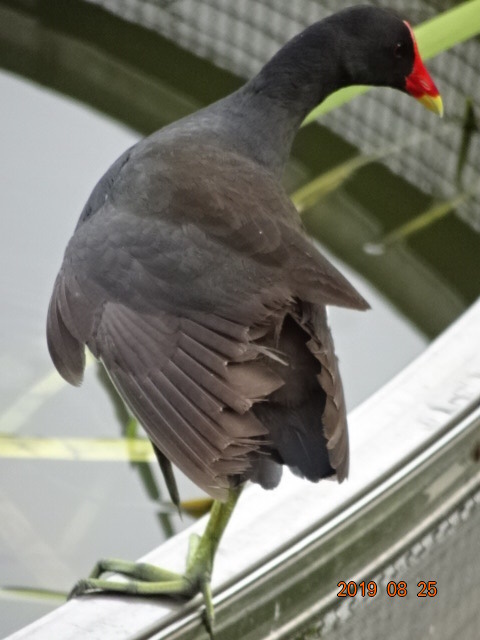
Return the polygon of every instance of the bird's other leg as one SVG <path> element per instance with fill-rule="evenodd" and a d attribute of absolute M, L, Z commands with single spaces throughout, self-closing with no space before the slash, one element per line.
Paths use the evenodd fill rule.
<path fill-rule="evenodd" d="M 221 538 L 230 518 L 241 492 L 241 487 L 230 489 L 226 502 L 214 501 L 206 528 L 202 536 L 195 534 L 191 536 L 184 575 L 162 569 L 147 563 L 137 563 L 114 559 L 106 559 L 98 562 L 88 578 L 79 581 L 70 593 L 69 598 L 93 592 L 114 592 L 140 596 L 170 595 L 190 598 L 200 592 L 203 594 L 205 605 L 205 622 L 208 632 L 212 634 L 214 611 L 210 586 L 214 559 Z M 125 581 L 104 580 L 99 577 L 105 572 L 114 572 L 131 578 Z"/>

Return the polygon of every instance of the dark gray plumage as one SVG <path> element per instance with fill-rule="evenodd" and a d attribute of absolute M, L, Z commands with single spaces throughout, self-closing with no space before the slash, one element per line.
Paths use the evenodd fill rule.
<path fill-rule="evenodd" d="M 335 473 L 341 482 L 348 473 L 348 442 L 344 396 L 331 336 L 326 319 L 325 304 L 365 310 L 367 303 L 306 237 L 296 211 L 280 183 L 293 138 L 305 115 L 331 91 L 351 83 L 399 84 L 413 64 L 413 54 L 400 74 L 392 55 L 375 76 L 365 62 L 386 55 L 382 33 L 389 42 L 411 37 L 402 21 L 380 10 L 370 10 L 368 22 L 359 8 L 316 24 L 285 46 L 257 76 L 237 92 L 199 112 L 157 132 L 125 152 L 106 173 L 92 193 L 66 251 L 64 261 L 55 284 L 48 315 L 48 344 L 54 363 L 66 380 L 77 385 L 82 381 L 85 344 L 104 365 L 118 390 L 145 428 L 154 446 L 212 496 L 223 499 L 229 488 L 249 479 L 271 488 L 278 483 L 282 463 L 313 482 Z M 362 24 L 363 40 L 351 24 Z"/>
<path fill-rule="evenodd" d="M 112 380 L 157 447 L 200 486 L 216 497 L 222 497 L 229 483 L 262 476 L 262 460 L 285 462 L 313 481 L 333 473 L 332 465 L 341 479 L 346 475 L 348 454 L 344 401 L 331 339 L 326 323 L 324 305 L 328 303 L 361 308 L 366 304 L 338 272 L 318 253 L 303 233 L 296 210 L 270 173 L 248 159 L 206 143 L 177 147 L 174 135 L 172 144 L 151 145 L 160 152 L 154 162 L 147 161 L 141 142 L 122 163 L 120 172 L 101 193 L 102 207 L 79 223 L 56 282 L 49 312 L 48 337 L 51 356 L 62 375 L 75 385 L 82 381 L 84 344 L 103 362 Z M 280 479 L 272 465 L 262 484 L 268 487 Z M 332 442 L 328 464 L 327 441 Z"/>

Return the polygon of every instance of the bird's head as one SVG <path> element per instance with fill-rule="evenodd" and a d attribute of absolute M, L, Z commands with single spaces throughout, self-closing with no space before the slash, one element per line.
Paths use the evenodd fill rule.
<path fill-rule="evenodd" d="M 436 87 L 421 58 L 414 33 L 409 23 L 387 10 L 366 6 L 357 6 L 335 15 L 336 19 L 343 14 L 342 24 L 344 52 L 343 58 L 352 82 L 356 84 L 363 84 L 392 87 L 405 92 L 421 102 L 425 107 L 441 116 L 444 114 L 442 100 Z"/>

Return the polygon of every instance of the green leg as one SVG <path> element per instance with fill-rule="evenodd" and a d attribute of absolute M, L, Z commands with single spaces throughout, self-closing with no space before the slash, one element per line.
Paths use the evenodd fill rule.
<path fill-rule="evenodd" d="M 205 621 L 208 632 L 212 635 L 214 616 L 214 611 L 210 584 L 214 558 L 224 531 L 229 521 L 242 489 L 243 488 L 230 489 L 226 503 L 214 501 L 206 528 L 201 538 L 195 535 L 191 537 L 185 577 L 190 583 L 195 585 L 195 593 L 201 591 L 203 595 L 205 604 Z"/>
<path fill-rule="evenodd" d="M 94 568 L 88 579 L 80 580 L 71 591 L 70 598 L 90 592 L 101 591 L 116 592 L 139 596 L 164 595 L 184 596 L 190 598 L 200 592 L 203 594 L 205 603 L 205 621 L 208 631 L 212 635 L 214 612 L 210 584 L 214 558 L 222 535 L 226 527 L 241 492 L 241 488 L 230 489 L 226 503 L 214 501 L 206 529 L 201 537 L 195 534 L 191 536 L 185 574 L 181 575 L 146 563 L 133 563 L 115 559 L 101 560 Z M 119 573 L 133 579 L 123 582 L 99 579 L 101 574 L 108 571 Z"/>

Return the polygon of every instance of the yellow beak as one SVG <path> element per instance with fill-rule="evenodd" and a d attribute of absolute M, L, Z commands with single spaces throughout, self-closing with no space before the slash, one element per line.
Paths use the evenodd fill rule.
<path fill-rule="evenodd" d="M 440 95 L 432 96 L 427 94 L 417 97 L 417 99 L 424 107 L 442 117 L 444 112 L 442 99 Z"/>

